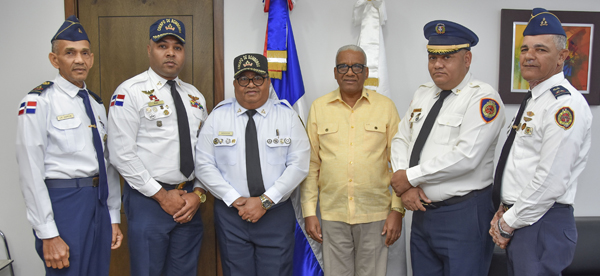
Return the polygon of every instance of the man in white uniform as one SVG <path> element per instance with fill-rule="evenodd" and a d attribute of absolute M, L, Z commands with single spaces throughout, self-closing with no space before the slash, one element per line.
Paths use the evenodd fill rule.
<path fill-rule="evenodd" d="M 128 235 L 131 265 L 131 275 L 196 275 L 197 265 L 203 230 L 202 220 L 197 210 L 206 197 L 201 184 L 194 175 L 193 147 L 199 130 L 207 116 L 204 97 L 195 87 L 180 80 L 177 76 L 183 67 L 185 59 L 185 28 L 183 23 L 175 19 L 166 18 L 156 21 L 150 28 L 150 40 L 147 48 L 150 66 L 148 70 L 122 83 L 113 94 L 110 107 L 108 128 L 114 135 L 109 138 L 108 143 L 111 159 L 127 183 L 124 188 L 124 205 L 128 221 Z"/>

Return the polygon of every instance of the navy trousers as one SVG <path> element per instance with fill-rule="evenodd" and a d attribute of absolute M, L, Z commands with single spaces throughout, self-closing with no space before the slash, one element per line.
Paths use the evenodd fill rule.
<path fill-rule="evenodd" d="M 165 212 L 155 200 L 142 194 L 125 184 L 123 202 L 128 222 L 128 242 L 130 253 L 131 275 L 136 276 L 178 276 L 197 275 L 197 266 L 203 232 L 203 225 L 200 213 L 198 211 L 190 222 L 182 224 L 176 223 L 171 215 Z M 188 185 L 183 189 L 189 192 L 193 191 L 192 185 Z M 174 186 L 166 189 L 171 190 Z"/>
<path fill-rule="evenodd" d="M 61 237 L 69 247 L 70 258 L 69 256 L 70 267 L 61 269 L 46 268 L 43 256 L 43 242 L 36 237 L 36 251 L 44 263 L 46 275 L 75 276 L 85 275 L 90 276 L 109 276 L 109 271 L 112 235 L 112 230 L 109 212 L 106 204 L 102 205 L 98 200 L 98 187 L 84 187 L 80 188 L 48 188 L 54 214 L 54 219 Z"/>
<path fill-rule="evenodd" d="M 545 275 L 543 276 L 561 275 L 562 270 L 570 265 L 574 257 L 577 238 L 577 231 L 574 219 L 573 210 L 573 206 L 563 207 L 552 207 L 538 222 L 530 226 L 515 230 L 514 235 L 507 247 L 508 267 L 509 275 L 524 276 Z"/>
<path fill-rule="evenodd" d="M 481 191 L 476 191 L 474 196 L 462 202 L 448 206 L 442 206 L 437 209 L 429 209 L 425 211 L 414 211 L 411 231 L 411 260 L 414 276 L 433 276 L 437 275 L 452 276 L 460 275 L 471 276 L 487 276 L 491 261 L 494 246 L 493 241 L 488 232 L 494 212 L 491 196 L 492 188 Z"/>
<path fill-rule="evenodd" d="M 293 264 L 295 220 L 295 214 L 290 200 L 278 204 L 269 209 L 261 219 L 255 223 L 248 222 L 241 219 L 236 208 L 227 206 L 223 201 L 215 199 L 214 215 L 217 237 L 221 254 L 223 272 L 223 276 L 293 275 Z"/>

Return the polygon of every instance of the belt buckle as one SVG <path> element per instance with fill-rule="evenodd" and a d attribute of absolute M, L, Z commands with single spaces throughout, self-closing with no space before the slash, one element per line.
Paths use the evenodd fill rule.
<path fill-rule="evenodd" d="M 99 185 L 99 177 L 94 177 L 92 180 L 92 186 L 94 187 L 98 187 Z"/>
<path fill-rule="evenodd" d="M 187 182 L 184 181 L 184 182 L 178 184 L 176 189 L 178 190 L 182 190 L 187 183 Z"/>
<path fill-rule="evenodd" d="M 432 209 L 436 209 L 440 207 L 432 203 L 427 203 L 422 200 L 420 200 L 421 204 L 426 208 Z"/>

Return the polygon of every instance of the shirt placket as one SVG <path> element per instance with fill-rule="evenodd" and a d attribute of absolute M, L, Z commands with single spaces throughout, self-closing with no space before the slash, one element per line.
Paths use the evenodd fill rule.
<path fill-rule="evenodd" d="M 355 112 L 354 108 L 351 108 L 350 113 L 349 119 L 348 140 L 348 145 L 349 149 L 348 154 L 348 185 L 348 201 L 349 223 L 355 223 L 356 208 L 355 189 L 355 172 L 354 168 L 356 153 L 356 119 Z"/>

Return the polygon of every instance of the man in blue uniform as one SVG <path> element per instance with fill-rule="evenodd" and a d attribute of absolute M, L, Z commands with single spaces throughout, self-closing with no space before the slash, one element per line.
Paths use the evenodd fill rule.
<path fill-rule="evenodd" d="M 295 214 L 289 196 L 306 176 L 308 172 L 310 152 L 308 139 L 300 119 L 287 102 L 269 99 L 270 80 L 268 76 L 267 58 L 259 54 L 245 54 L 235 58 L 234 63 L 235 73 L 233 83 L 235 90 L 235 98 L 226 100 L 215 107 L 202 129 L 196 145 L 196 174 L 215 197 L 215 224 L 222 260 L 224 275 L 292 275 L 294 244 Z"/>
<path fill-rule="evenodd" d="M 194 175 L 193 146 L 200 128 L 207 115 L 204 98 L 197 88 L 177 78 L 185 63 L 185 27 L 182 21 L 171 18 L 160 19 L 150 26 L 148 52 L 150 68 L 122 83 L 113 94 L 110 106 L 108 127 L 112 134 L 108 140 L 108 147 L 111 154 L 111 159 L 127 183 L 124 187 L 124 206 L 128 221 L 128 242 L 130 251 L 131 275 L 140 276 L 156 275 L 179 276 L 196 275 L 203 230 L 202 220 L 197 208 L 207 199 L 201 184 Z"/>
<path fill-rule="evenodd" d="M 510 133 L 503 147 L 496 171 L 494 182 L 494 203 L 498 210 L 491 223 L 490 235 L 499 246 L 507 249 L 509 275 L 559 275 L 573 260 L 577 236 L 572 206 L 575 198 L 578 177 L 585 168 L 591 143 L 592 114 L 586 100 L 577 89 L 573 87 L 563 74 L 564 63 L 569 54 L 566 34 L 558 18 L 543 8 L 536 8 L 523 34 L 523 39 L 520 49 L 520 67 L 523 78 L 528 81 L 530 88 L 509 128 Z"/>
<path fill-rule="evenodd" d="M 36 249 L 46 266 L 46 275 L 76 275 L 107 276 L 109 271 L 110 251 L 119 247 L 123 237 L 118 226 L 120 222 L 120 187 L 118 175 L 109 162 L 105 144 L 107 136 L 106 127 L 107 122 L 105 109 L 100 98 L 86 87 L 85 80 L 94 61 L 86 31 L 74 15 L 65 21 L 52 40 L 52 51 L 49 55 L 50 63 L 60 71 L 54 80 L 45 82 L 31 91 L 22 101 L 19 109 L 16 146 L 22 191 L 25 199 L 28 219 L 32 225 L 36 236 Z"/>

